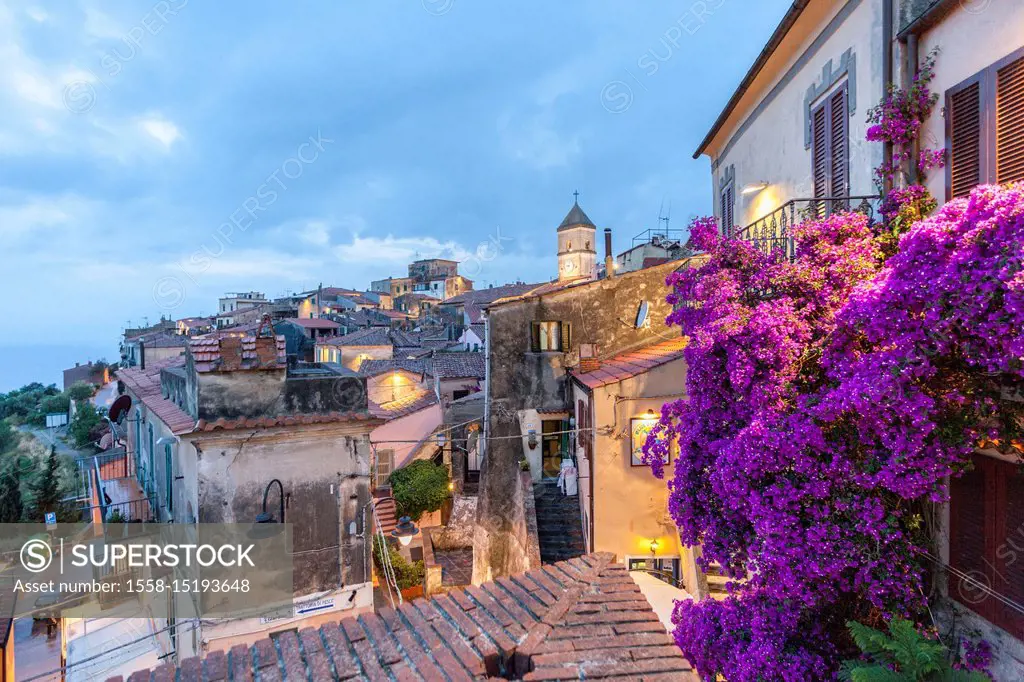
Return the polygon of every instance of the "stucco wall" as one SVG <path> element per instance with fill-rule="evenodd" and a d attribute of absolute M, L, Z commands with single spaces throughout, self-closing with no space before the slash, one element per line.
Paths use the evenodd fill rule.
<path fill-rule="evenodd" d="M 369 498 L 370 446 L 368 431 L 372 424 L 359 422 L 252 431 L 218 432 L 200 442 L 198 459 L 199 523 L 251 523 L 261 510 L 264 490 L 272 478 L 282 480 L 287 501 L 286 520 L 292 524 L 294 552 L 341 546 L 340 549 L 294 556 L 294 583 L 296 596 L 371 580 L 366 565 L 366 542 L 362 535 L 364 510 Z M 269 497 L 268 510 L 277 515 L 278 502 L 276 486 Z M 350 533 L 350 522 L 356 522 L 356 534 Z"/>
<path fill-rule="evenodd" d="M 666 467 L 666 479 L 656 479 L 647 466 L 631 467 L 631 418 L 640 416 L 650 409 L 659 414 L 663 404 L 673 399 L 659 396 L 682 396 L 685 392 L 685 362 L 680 358 L 637 377 L 596 389 L 593 394 L 593 410 L 595 430 L 594 493 L 594 552 L 612 552 L 620 562 L 627 556 L 649 556 L 651 540 L 658 541 L 657 555 L 667 557 L 681 556 L 682 550 L 675 526 L 668 514 L 668 491 L 667 480 L 671 480 L 674 462 Z"/>
<path fill-rule="evenodd" d="M 354 371 L 358 371 L 360 365 L 364 359 L 391 359 L 393 356 L 393 348 L 390 346 L 343 346 L 341 349 L 341 359 L 340 363 L 346 368 Z"/>
<path fill-rule="evenodd" d="M 377 449 L 390 449 L 394 451 L 394 468 L 397 469 L 410 464 L 410 457 L 417 451 L 417 446 L 440 426 L 442 421 L 442 410 L 440 404 L 436 404 L 400 418 L 389 421 L 373 430 L 370 437 Z M 433 453 L 434 448 L 430 448 L 428 452 Z"/>
<path fill-rule="evenodd" d="M 932 89 L 942 98 L 924 127 L 921 138 L 923 146 L 937 149 L 945 146 L 944 96 L 946 91 L 1024 46 L 1024 3 L 1014 0 L 979 0 L 972 3 L 954 3 L 955 7 L 945 19 L 920 37 L 919 49 L 922 57 L 935 47 L 940 47 Z M 944 203 L 946 192 L 945 171 L 938 170 L 931 173 L 927 184 L 932 194 L 940 203 Z"/>
<path fill-rule="evenodd" d="M 807 147 L 808 93 L 811 87 L 821 88 L 846 69 L 851 83 L 850 96 L 852 107 L 849 117 L 851 195 L 873 194 L 872 169 L 881 163 L 883 152 L 882 145 L 866 142 L 866 113 L 883 95 L 882 60 L 882 0 L 850 0 L 833 4 L 833 11 L 812 30 L 793 35 L 790 39 L 801 43 L 795 54 L 758 93 L 757 104 L 743 112 L 743 118 L 722 134 L 723 143 L 712 158 L 715 214 L 721 219 L 720 195 L 724 176 L 734 168 L 735 222 L 742 227 L 770 213 L 790 199 L 811 197 L 814 193 L 811 150 Z M 743 195 L 742 188 L 764 182 L 770 185 L 759 192 Z"/>
<path fill-rule="evenodd" d="M 368 399 L 377 405 L 401 399 L 421 389 L 426 387 L 420 376 L 404 370 L 382 374 L 374 377 L 368 377 L 366 381 L 367 387 Z"/>

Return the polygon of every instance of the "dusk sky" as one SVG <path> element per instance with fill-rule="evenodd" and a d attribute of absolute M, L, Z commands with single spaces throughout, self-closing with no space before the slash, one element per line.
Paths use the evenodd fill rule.
<path fill-rule="evenodd" d="M 464 0 L 237 2 L 91 0 L 33 3 L 0 0 L 0 155 L 0 262 L 3 274 L 0 392 L 34 380 L 59 383 L 61 368 L 91 359 L 116 360 L 118 338 L 126 324 L 211 313 L 225 291 L 259 290 L 272 297 L 322 284 L 367 289 L 371 280 L 401 274 L 414 257 L 454 257 L 479 288 L 514 280 L 541 281 L 556 276 L 555 231 L 579 189 L 581 205 L 600 228 L 612 227 L 616 252 L 627 248 L 635 234 L 658 225 L 659 209 L 670 210 L 673 228 L 711 210 L 709 163 L 690 159 L 693 151 L 790 4 L 787 0 L 718 0 L 648 3 L 601 0 L 486 2 Z"/>

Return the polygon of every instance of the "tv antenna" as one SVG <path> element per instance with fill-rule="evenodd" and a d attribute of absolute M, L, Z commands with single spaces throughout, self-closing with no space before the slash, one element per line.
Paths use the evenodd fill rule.
<path fill-rule="evenodd" d="M 664 206 L 665 202 L 663 198 L 659 211 L 658 219 L 659 223 L 659 228 L 663 222 L 666 236 L 668 235 L 671 217 L 671 201 L 669 202 L 669 206 L 667 214 L 665 213 Z"/>

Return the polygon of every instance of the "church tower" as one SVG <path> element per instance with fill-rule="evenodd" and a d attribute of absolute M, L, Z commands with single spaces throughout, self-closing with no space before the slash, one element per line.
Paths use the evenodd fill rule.
<path fill-rule="evenodd" d="M 575 200 L 573 206 L 557 230 L 558 248 L 559 282 L 582 278 L 595 279 L 597 275 L 596 227 L 579 205 L 578 200 L 579 192 L 574 192 Z"/>

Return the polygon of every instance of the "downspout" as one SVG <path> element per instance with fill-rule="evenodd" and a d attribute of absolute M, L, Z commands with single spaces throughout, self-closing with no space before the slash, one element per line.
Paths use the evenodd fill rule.
<path fill-rule="evenodd" d="M 882 98 L 887 96 L 894 81 L 894 44 L 894 0 L 883 0 L 883 41 L 882 70 L 884 80 Z M 887 140 L 884 145 L 884 164 L 891 163 L 893 152 L 893 144 Z M 893 179 L 886 177 L 882 191 L 885 196 L 893 189 Z"/>
<path fill-rule="evenodd" d="M 909 82 L 916 78 L 919 72 L 919 50 L 918 35 L 912 32 L 907 38 L 907 71 L 909 79 L 907 84 L 909 87 Z M 919 153 L 919 140 L 915 139 L 911 147 L 911 157 L 908 161 L 909 168 L 908 171 L 909 181 L 912 186 L 918 184 L 918 171 L 917 160 Z"/>

